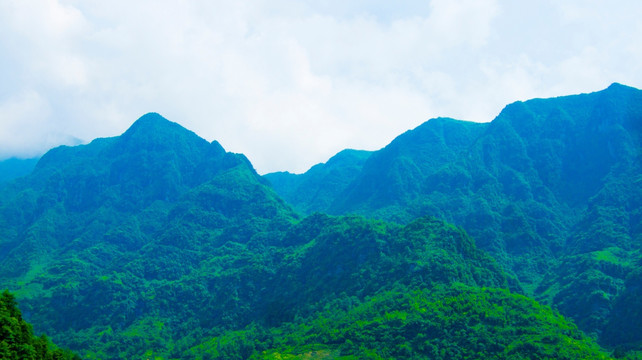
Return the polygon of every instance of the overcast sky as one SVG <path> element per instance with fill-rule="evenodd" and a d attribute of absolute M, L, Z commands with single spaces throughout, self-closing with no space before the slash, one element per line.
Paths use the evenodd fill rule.
<path fill-rule="evenodd" d="M 601 90 L 614 81 L 642 89 L 642 1 L 544 0 L 540 1 L 492 0 L 373 1 L 296 1 L 274 0 L 240 1 L 0 0 L 0 159 L 39 155 L 51 147 L 122 134 L 142 114 L 155 111 L 210 140 L 217 140 L 229 151 L 244 153 L 260 173 L 282 170 L 302 172 L 345 148 L 376 150 L 388 144 L 393 138 L 431 118 L 441 116 L 481 122 L 491 121 L 507 103 L 537 97 L 548 97 Z"/>

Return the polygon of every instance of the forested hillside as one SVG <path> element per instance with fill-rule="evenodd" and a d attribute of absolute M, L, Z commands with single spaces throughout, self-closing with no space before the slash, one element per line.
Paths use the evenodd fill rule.
<path fill-rule="evenodd" d="M 326 207 L 313 209 L 334 214 L 354 213 L 404 224 L 418 216 L 430 215 L 462 227 L 473 236 L 480 247 L 488 251 L 511 272 L 517 275 L 527 293 L 555 307 L 578 322 L 581 328 L 596 336 L 609 329 L 602 341 L 612 343 L 612 338 L 631 339 L 631 345 L 642 339 L 623 332 L 617 336 L 615 305 L 626 301 L 625 309 L 640 308 L 642 304 L 632 302 L 630 284 L 642 262 L 640 251 L 642 244 L 642 108 L 642 91 L 614 83 L 608 89 L 595 93 L 519 102 L 507 106 L 490 124 L 479 124 L 447 119 L 433 119 L 400 136 L 384 148 L 371 154 L 358 172 L 344 172 L 349 184 L 334 193 L 324 192 Z M 310 208 L 302 197 L 280 192 L 284 198 L 303 210 Z M 294 180 L 270 174 L 266 176 L 279 191 L 281 182 Z M 319 190 L 311 185 L 303 191 L 314 194 Z M 310 177 L 311 172 L 290 177 Z M 315 168 L 334 168 L 329 163 Z"/>
<path fill-rule="evenodd" d="M 229 359 L 364 359 L 403 359 L 407 358 L 454 359 L 609 359 L 595 344 L 561 316 L 525 297 L 499 289 L 471 287 L 459 283 L 447 286 L 440 285 L 427 289 L 415 290 L 397 287 L 394 291 L 384 291 L 356 306 L 345 309 L 325 310 L 317 317 L 303 323 L 289 323 L 263 332 L 253 326 L 239 331 L 229 332 L 191 349 L 194 358 Z"/>
<path fill-rule="evenodd" d="M 640 177 L 638 91 L 615 84 L 605 92 L 550 101 L 578 103 L 593 115 L 602 100 L 600 120 L 589 126 L 573 112 L 540 100 L 510 106 L 491 124 L 477 124 L 438 118 L 404 134 L 379 152 L 345 151 L 301 176 L 283 173 L 260 177 L 243 155 L 226 152 L 216 141 L 210 142 L 153 112 L 140 118 L 121 136 L 95 140 L 87 145 L 54 148 L 42 157 L 31 173 L 0 187 L 0 284 L 15 293 L 26 319 L 57 343 L 89 359 L 155 358 L 159 359 L 334 358 L 469 358 L 600 359 L 616 348 L 618 357 L 639 344 L 639 222 L 639 189 L 629 177 Z M 572 160 L 594 147 L 588 140 L 594 132 L 607 134 L 599 145 L 615 149 L 595 165 L 552 162 L 552 170 L 537 172 L 538 156 L 554 156 L 539 147 L 546 142 Z M 566 129 L 570 143 L 553 141 L 559 129 L 543 133 L 527 115 L 546 125 L 566 116 L 585 130 Z M 552 180 L 577 181 L 587 178 L 577 186 L 561 185 Z M 529 298 L 525 294 L 554 305 L 562 314 Z M 565 314 L 573 317 L 588 336 L 581 332 Z M 550 108 L 549 115 L 537 115 L 540 108 Z M 634 110 L 613 113 L 625 104 Z M 523 134 L 539 133 L 534 141 Z"/>
<path fill-rule="evenodd" d="M 39 330 L 50 334 L 56 341 L 79 352 L 85 358 L 133 358 L 137 357 L 190 358 L 194 347 L 212 338 L 249 327 L 265 332 L 285 326 L 303 326 L 324 311 L 348 311 L 383 291 L 416 290 L 457 283 L 474 287 L 483 286 L 519 289 L 519 285 L 505 274 L 492 258 L 477 249 L 472 239 L 462 230 L 431 218 L 421 218 L 405 226 L 355 217 L 331 217 L 320 214 L 301 219 L 266 185 L 243 156 L 226 152 L 216 143 L 210 143 L 153 113 L 140 118 L 123 136 L 97 140 L 85 146 L 56 148 L 42 157 L 31 175 L 8 184 L 1 195 L 2 250 L 0 280 L 17 294 L 26 313 Z"/>

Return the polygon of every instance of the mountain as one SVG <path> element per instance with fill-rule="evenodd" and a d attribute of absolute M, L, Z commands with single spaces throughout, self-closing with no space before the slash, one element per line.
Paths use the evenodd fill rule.
<path fill-rule="evenodd" d="M 0 190 L 0 283 L 15 292 L 25 316 L 39 332 L 46 332 L 56 342 L 89 359 L 156 358 L 248 358 L 269 350 L 282 351 L 280 334 L 294 328 L 316 343 L 322 342 L 336 352 L 336 344 L 310 338 L 312 332 L 322 335 L 327 330 L 308 327 L 338 320 L 336 330 L 345 341 L 343 352 L 357 354 L 360 350 L 348 347 L 351 335 L 346 335 L 345 322 L 357 313 L 368 329 L 378 326 L 383 311 L 406 311 L 406 297 L 416 292 L 451 294 L 449 289 L 464 287 L 456 302 L 446 304 L 449 313 L 474 305 L 479 293 L 490 291 L 506 308 L 532 318 L 543 316 L 548 331 L 574 332 L 556 318 L 545 315 L 547 307 L 523 309 L 519 302 L 505 302 L 501 297 L 513 297 L 508 289 L 521 291 L 518 285 L 491 256 L 476 247 L 475 242 L 464 230 L 431 217 L 420 217 L 404 225 L 359 217 L 318 214 L 302 217 L 290 208 L 254 170 L 245 156 L 226 152 L 217 142 L 208 142 L 183 127 L 152 113 L 139 118 L 122 136 L 95 140 L 87 145 L 54 148 L 42 157 L 30 174 L 12 181 Z M 355 172 L 369 154 L 349 151 L 325 165 Z M 465 348 L 466 333 L 453 333 L 431 347 L 439 352 L 456 343 Z M 319 171 L 331 184 L 326 191 L 346 187 L 334 171 Z M 550 339 L 535 338 L 523 345 L 548 350 Z M 578 345 L 595 355 L 601 352 L 589 339 Z M 383 354 L 394 350 L 394 342 L 384 342 L 376 348 Z M 442 313 L 433 313 L 432 321 L 446 321 Z M 490 311 L 494 305 L 487 303 L 481 311 Z M 403 331 L 410 331 L 414 323 L 406 323 Z M 480 323 L 475 327 L 482 330 L 491 325 Z M 552 342 L 562 347 L 565 337 Z M 390 296 L 401 301 L 387 302 Z M 479 334 L 488 342 L 491 336 Z"/>
<path fill-rule="evenodd" d="M 195 358 L 237 359 L 294 355 L 321 346 L 324 354 L 352 357 L 438 354 L 457 359 L 456 354 L 500 356 L 506 345 L 515 358 L 534 350 L 543 356 L 554 353 L 591 358 L 607 358 L 596 345 L 550 309 L 509 291 L 522 291 L 519 284 L 461 228 L 425 215 L 401 224 L 355 216 L 332 216 L 318 213 L 303 218 L 281 199 L 244 156 L 227 152 L 216 142 L 210 142 L 153 112 L 140 118 L 121 136 L 95 140 L 87 145 L 54 148 L 41 158 L 31 173 L 8 183 L 0 192 L 0 283 L 14 291 L 26 317 L 40 331 L 50 334 L 54 341 L 89 359 L 151 358 L 162 359 Z M 344 172 L 360 173 L 370 159 L 368 152 L 346 151 L 318 168 L 315 176 L 293 178 L 299 189 L 322 187 L 316 196 L 307 198 L 317 206 L 323 206 L 330 193 L 347 190 L 350 184 L 341 177 Z M 454 138 L 445 146 L 444 157 L 455 158 L 464 140 Z M 471 125 L 470 136 L 486 125 Z M 370 342 L 372 335 L 381 341 Z"/>
<path fill-rule="evenodd" d="M 49 333 L 57 342 L 76 349 L 88 349 L 81 342 L 89 342 L 112 357 L 119 357 L 117 349 L 105 349 L 97 332 L 113 331 L 121 336 L 125 330 L 137 326 L 153 312 L 171 308 L 174 315 L 180 311 L 167 303 L 181 304 L 180 296 L 194 297 L 202 294 L 188 286 L 182 291 L 184 277 L 202 277 L 204 263 L 213 261 L 214 253 L 235 242 L 248 244 L 253 237 L 287 229 L 298 217 L 262 180 L 244 156 L 225 152 L 217 142 L 209 143 L 191 132 L 157 114 L 147 114 L 135 122 L 129 130 L 119 137 L 98 139 L 87 145 L 52 149 L 41 158 L 32 173 L 7 185 L 0 194 L 0 283 L 14 290 L 20 299 L 25 313 L 39 331 Z M 215 297 L 203 297 L 191 304 L 194 309 L 209 310 L 203 302 L 225 298 L 227 294 L 220 291 Z M 186 331 L 191 322 L 186 322 L 173 331 Z M 268 241 L 256 240 L 257 246 L 265 246 Z M 199 279 L 198 289 L 207 290 Z"/>
<path fill-rule="evenodd" d="M 264 176 L 283 199 L 295 206 L 302 205 L 303 207 L 298 210 L 304 213 L 312 213 L 327 210 L 337 193 L 343 192 L 350 182 L 361 170 L 371 152 L 348 149 L 340 152 L 323 164 L 317 164 L 304 174 L 294 174 L 287 172 L 270 173 Z"/>
<path fill-rule="evenodd" d="M 479 247 L 488 251 L 510 271 L 516 274 L 527 293 L 558 308 L 563 313 L 575 319 L 583 330 L 599 337 L 608 326 L 610 338 L 616 338 L 617 328 L 613 326 L 616 306 L 626 297 L 630 306 L 636 289 L 629 277 L 640 267 L 642 196 L 640 182 L 642 171 L 642 91 L 615 83 L 607 89 L 594 93 L 518 102 L 509 105 L 490 123 L 478 124 L 448 119 L 433 119 L 398 137 L 386 147 L 371 154 L 358 173 L 345 172 L 348 185 L 333 194 L 325 194 L 327 207 L 314 209 L 334 214 L 354 213 L 404 224 L 417 217 L 429 215 L 459 225 L 474 237 Z M 286 198 L 298 209 L 307 209 L 311 204 L 302 196 Z M 276 190 L 280 189 L 278 178 L 267 176 Z M 315 193 L 317 188 L 308 188 L 308 193 Z M 641 340 L 632 336 L 632 342 Z"/>
<path fill-rule="evenodd" d="M 122 239 L 117 236 L 119 227 L 149 226 L 150 236 L 159 223 L 141 224 L 139 217 L 149 214 L 170 216 L 168 221 L 177 220 L 179 216 L 204 216 L 203 212 L 217 212 L 215 207 L 203 209 L 198 203 L 195 209 L 180 206 L 186 197 L 209 197 L 227 210 L 226 206 L 237 206 L 250 213 L 269 210 L 252 208 L 269 201 L 272 211 L 284 217 L 263 214 L 278 223 L 275 227 L 282 226 L 297 217 L 263 182 L 244 156 L 225 152 L 217 142 L 209 143 L 191 132 L 155 114 L 147 114 L 134 123 L 131 128 L 120 137 L 98 139 L 87 145 L 54 148 L 42 157 L 30 175 L 7 185 L 2 191 L 0 203 L 0 249 L 12 249 L 0 252 L 0 260 L 13 276 L 25 275 L 31 267 L 42 266 L 55 256 L 50 250 L 71 247 L 75 249 L 95 246 L 100 238 L 114 238 L 110 247 L 124 250 L 145 245 L 148 239 Z M 241 214 L 221 211 L 211 218 L 201 220 L 242 226 L 246 221 Z M 236 192 L 221 192 L 216 186 L 229 182 Z M 255 203 L 244 203 L 242 197 L 254 197 Z"/>

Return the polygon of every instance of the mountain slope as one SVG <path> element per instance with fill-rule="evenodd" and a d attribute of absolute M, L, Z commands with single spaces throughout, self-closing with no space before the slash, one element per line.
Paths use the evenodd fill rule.
<path fill-rule="evenodd" d="M 16 293 L 29 320 L 59 343 L 77 351 L 85 358 L 185 358 L 185 352 L 206 339 L 250 326 L 269 329 L 291 321 L 300 324 L 327 309 L 350 308 L 383 291 L 460 283 L 472 286 L 508 287 L 512 282 L 491 257 L 476 248 L 472 239 L 462 230 L 431 218 L 421 218 L 405 226 L 353 217 L 332 217 L 320 214 L 301 219 L 267 186 L 244 156 L 225 152 L 216 142 L 210 143 L 155 113 L 141 117 L 121 136 L 93 141 L 85 146 L 55 148 L 43 156 L 32 173 L 9 184 L 1 193 L 0 212 L 0 281 Z"/>
<path fill-rule="evenodd" d="M 291 225 L 298 217 L 261 179 L 244 156 L 225 152 L 218 143 L 209 143 L 187 130 L 155 114 L 148 114 L 139 119 L 123 136 L 96 140 L 85 146 L 55 148 L 44 155 L 30 175 L 9 184 L 2 192 L 0 210 L 0 280 L 21 298 L 25 311 L 38 328 L 44 330 L 61 343 L 79 349 L 80 345 L 74 342 L 78 334 L 91 334 L 94 329 L 107 327 L 119 333 L 141 321 L 148 312 L 158 308 L 163 302 L 150 307 L 150 298 L 167 299 L 168 293 L 175 295 L 174 287 L 184 278 L 199 272 L 199 264 L 211 257 L 209 252 L 220 248 L 221 244 L 234 241 L 246 243 L 259 233 L 279 232 Z"/>
<path fill-rule="evenodd" d="M 642 168 L 642 91 L 614 83 L 601 92 L 548 99 L 536 99 L 509 105 L 489 124 L 476 124 L 444 119 L 434 119 L 400 136 L 387 146 L 371 155 L 357 175 L 346 173 L 350 185 L 328 197 L 331 205 L 320 210 L 335 214 L 355 213 L 371 217 L 405 223 L 419 216 L 434 216 L 462 227 L 474 237 L 480 247 L 489 251 L 503 264 L 517 275 L 527 292 L 558 307 L 566 314 L 573 316 L 586 331 L 599 335 L 609 319 L 617 296 L 625 290 L 627 274 L 636 267 L 642 232 L 642 196 L 639 184 Z M 616 261 L 632 264 L 614 272 L 603 266 L 602 260 L 586 263 L 585 259 L 599 259 L 604 251 L 615 257 L 626 256 Z M 578 294 L 603 294 L 583 304 Z M 606 292 L 599 288 L 605 281 L 612 283 Z M 293 202 L 294 207 L 305 209 L 308 204 Z M 570 268 L 582 269 L 580 274 L 568 274 Z M 306 199 L 301 196 L 289 200 Z"/>
<path fill-rule="evenodd" d="M 409 294 L 420 292 L 436 294 L 425 305 L 433 308 L 442 296 L 454 299 L 443 310 L 431 311 L 426 318 L 410 314 L 411 323 L 401 322 L 394 342 L 383 341 L 373 349 L 387 356 L 397 355 L 395 342 L 416 341 L 418 326 L 448 321 L 451 315 L 461 320 L 467 319 L 468 310 L 484 315 L 496 303 L 504 304 L 507 314 L 521 314 L 510 327 L 482 321 L 466 323 L 482 343 L 500 334 L 514 349 L 515 358 L 534 348 L 546 357 L 551 351 L 597 357 L 600 351 L 560 317 L 552 316 L 550 310 L 506 291 L 521 286 L 461 228 L 423 215 L 401 224 L 350 216 L 312 215 L 302 219 L 261 179 L 244 156 L 225 152 L 217 142 L 210 143 L 156 114 L 146 114 L 121 136 L 96 140 L 85 146 L 56 148 L 43 156 L 32 173 L 0 189 L 0 281 L 16 293 L 26 318 L 59 343 L 90 359 L 155 358 L 194 358 L 202 348 L 221 347 L 232 337 L 232 351 L 223 358 L 247 358 L 259 349 L 280 352 L 293 345 L 278 334 L 292 330 L 332 351 L 347 351 L 348 356 L 366 356 L 347 341 L 364 343 L 363 333 L 386 334 L 391 318 L 385 312 L 404 313 Z M 425 128 L 424 134 L 405 134 L 408 139 L 444 138 L 424 153 L 421 147 L 401 145 L 393 154 L 404 154 L 401 169 L 415 156 L 435 155 L 435 163 L 416 166 L 420 175 L 459 159 L 468 147 L 467 142 L 487 132 L 489 126 L 442 119 Z M 361 174 L 375 154 L 348 152 L 321 167 L 319 173 L 333 184 L 310 200 L 325 202 L 333 191 L 357 191 L 339 175 L 345 170 Z M 445 325 L 444 346 L 458 346 L 462 355 L 481 351 L 478 345 L 466 342 L 467 334 Z M 331 332 L 344 335 L 334 343 L 320 340 L 326 329 L 313 327 L 330 319 L 340 322 Z M 240 334 L 270 334 L 259 347 L 249 348 Z M 346 330 L 344 324 L 354 316 L 363 317 L 356 334 Z M 421 195 L 421 189 L 404 177 L 402 184 Z M 312 177 L 300 186 L 312 188 L 322 183 Z M 552 336 L 532 337 L 534 326 Z M 421 347 L 405 349 L 424 355 Z M 476 298 L 488 299 L 476 308 Z M 203 358 L 215 354 L 204 349 Z"/>
<path fill-rule="evenodd" d="M 566 322 L 561 316 L 525 297 L 502 290 L 455 285 L 447 288 L 441 287 L 409 292 L 386 292 L 349 311 L 327 314 L 313 321 L 310 327 L 303 326 L 285 329 L 274 335 L 275 348 L 255 352 L 253 358 L 280 359 L 290 356 L 301 358 L 327 358 L 331 356 L 342 356 L 349 359 L 362 357 L 386 359 L 413 358 L 452 359 L 608 359 L 606 355 L 571 324 Z"/>
<path fill-rule="evenodd" d="M 31 291 L 23 301 L 33 321 L 52 334 L 55 339 L 87 356 L 129 358 L 144 354 L 174 358 L 204 337 L 217 335 L 255 323 L 270 327 L 307 318 L 330 306 L 349 306 L 385 290 L 400 286 L 414 287 L 461 282 L 474 286 L 507 287 L 507 278 L 492 259 L 475 248 L 471 239 L 458 229 L 430 219 L 419 220 L 405 227 L 357 218 L 334 218 L 318 215 L 306 219 L 280 233 L 270 229 L 254 233 L 245 243 L 238 242 L 239 230 L 233 227 L 224 229 L 219 236 L 210 233 L 208 240 L 196 235 L 182 236 L 186 231 L 172 224 L 136 252 L 118 251 L 104 240 L 86 251 L 71 251 L 40 272 L 22 288 Z M 185 227 L 198 226 L 183 217 L 181 224 Z M 100 263 L 100 256 L 112 256 L 109 263 Z"/>
<path fill-rule="evenodd" d="M 337 193 L 343 192 L 350 182 L 352 178 L 360 172 L 371 151 L 343 150 L 323 164 L 317 164 L 304 174 L 294 174 L 287 172 L 280 172 L 267 174 L 263 177 L 270 181 L 271 185 L 283 199 L 292 204 L 302 204 L 303 208 L 296 208 L 306 214 L 327 210 Z"/>
<path fill-rule="evenodd" d="M 268 198 L 291 219 L 296 217 L 271 190 L 262 185 L 262 181 L 244 156 L 225 152 L 217 142 L 209 143 L 179 125 L 168 121 L 157 114 L 147 114 L 134 123 L 130 129 L 119 137 L 96 140 L 85 146 L 55 148 L 44 155 L 30 175 L 7 186 L 2 193 L 0 225 L 0 248 L 11 250 L 0 252 L 0 260 L 13 276 L 26 273 L 29 269 L 52 257 L 50 250 L 70 246 L 74 248 L 91 247 L 111 229 L 132 220 L 132 215 L 147 209 L 168 213 L 188 192 L 200 190 L 209 182 L 224 178 L 227 172 L 239 173 L 237 186 L 244 188 L 260 188 L 257 199 Z M 242 221 L 242 214 L 233 214 L 235 219 Z M 225 196 L 234 198 L 242 193 L 232 193 Z M 143 246 L 144 241 L 136 245 Z"/>
<path fill-rule="evenodd" d="M 471 123 L 445 118 L 438 118 L 425 123 L 413 130 L 400 135 L 390 144 L 380 151 L 373 153 L 365 163 L 363 169 L 343 193 L 337 197 L 328 210 L 333 213 L 346 213 L 350 212 L 367 213 L 374 211 L 387 212 L 392 220 L 400 220 L 404 215 L 406 204 L 413 201 L 417 195 L 423 192 L 425 179 L 430 175 L 463 157 L 470 143 L 482 133 L 488 124 Z M 406 221 L 417 216 L 409 214 L 405 217 Z"/>

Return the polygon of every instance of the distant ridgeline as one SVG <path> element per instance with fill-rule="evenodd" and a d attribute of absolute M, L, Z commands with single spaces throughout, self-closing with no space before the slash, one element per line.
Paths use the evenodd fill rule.
<path fill-rule="evenodd" d="M 226 152 L 217 142 L 210 142 L 153 112 L 140 118 L 121 136 L 94 140 L 88 145 L 54 148 L 41 158 L 31 173 L 0 186 L 0 284 L 14 293 L 26 319 L 40 332 L 87 359 L 155 358 L 159 359 L 410 358 L 455 359 L 607 359 L 609 354 L 634 359 L 642 341 L 640 170 L 641 91 L 616 84 L 599 93 L 511 104 L 490 124 L 478 124 L 438 118 L 400 136 L 378 152 L 346 150 L 302 175 L 281 173 L 259 176 L 245 156 Z"/>
<path fill-rule="evenodd" d="M 30 158 L 26 159 L 14 158 L 10 158 L 8 159 L 0 161 L 0 187 L 4 184 L 14 179 L 27 175 L 32 171 L 36 164 L 39 158 Z"/>

